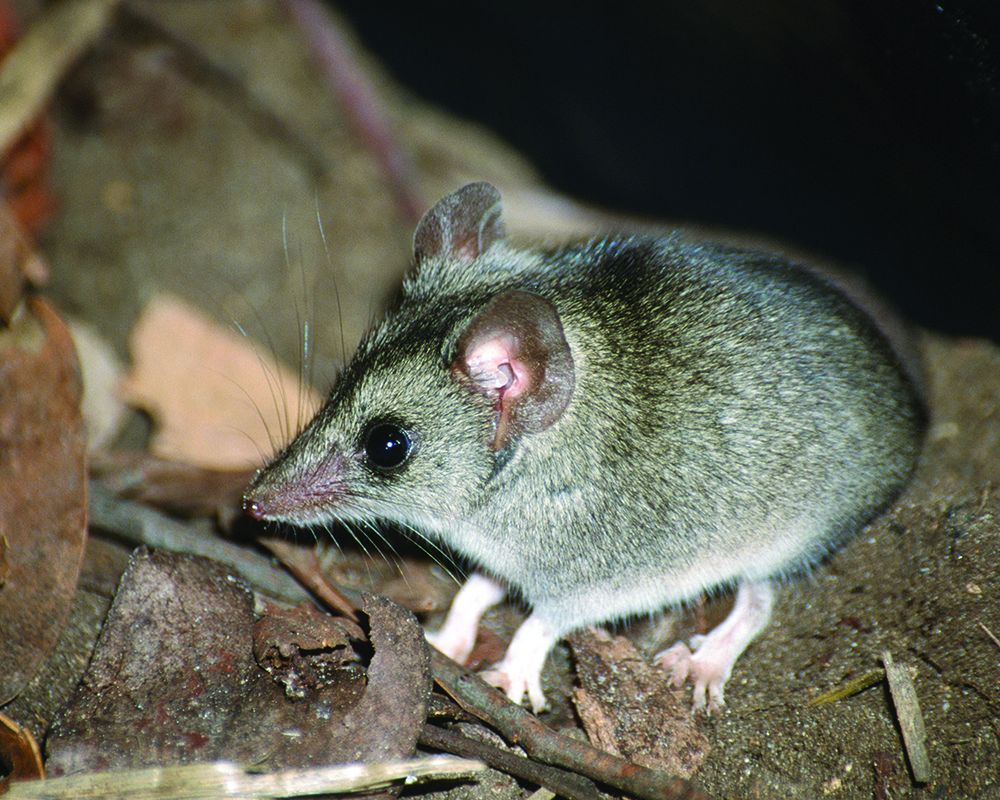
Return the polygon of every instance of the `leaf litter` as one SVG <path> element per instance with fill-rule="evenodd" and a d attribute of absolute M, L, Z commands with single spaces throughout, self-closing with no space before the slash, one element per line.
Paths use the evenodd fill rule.
<path fill-rule="evenodd" d="M 294 423 L 311 415 L 320 405 L 320 396 L 312 389 L 303 385 L 299 375 L 268 358 L 255 343 L 216 322 L 187 302 L 165 293 L 151 298 L 131 336 L 132 367 L 119 389 L 125 402 L 149 411 L 158 425 L 149 446 L 151 454 L 161 459 L 218 470 L 247 470 L 260 464 L 263 455 L 280 447 L 294 432 Z"/>

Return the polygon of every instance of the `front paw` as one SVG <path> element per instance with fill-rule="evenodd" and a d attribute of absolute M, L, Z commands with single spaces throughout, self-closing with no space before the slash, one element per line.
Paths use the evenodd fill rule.
<path fill-rule="evenodd" d="M 507 664 L 506 660 L 479 675 L 488 683 L 503 691 L 512 702 L 520 704 L 527 693 L 533 712 L 537 714 L 548 708 L 548 703 L 541 686 L 540 675 L 537 671 L 534 675 L 528 674 L 516 664 Z"/>
<path fill-rule="evenodd" d="M 533 710 L 538 714 L 548 706 L 541 685 L 541 674 L 547 655 L 557 639 L 559 630 L 536 612 L 525 621 L 515 634 L 503 660 L 483 675 L 485 680 L 504 691 L 510 700 L 519 704 L 527 693 Z"/>
<path fill-rule="evenodd" d="M 475 645 L 480 620 L 487 609 L 499 602 L 503 597 L 505 590 L 499 583 L 479 573 L 474 573 L 460 590 L 453 601 L 443 626 L 437 633 L 429 634 L 425 632 L 425 637 L 429 643 L 445 655 L 462 664 L 466 662 Z"/>

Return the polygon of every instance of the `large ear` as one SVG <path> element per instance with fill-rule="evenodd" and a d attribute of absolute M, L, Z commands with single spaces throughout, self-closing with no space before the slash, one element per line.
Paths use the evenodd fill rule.
<path fill-rule="evenodd" d="M 471 323 L 459 340 L 458 351 L 452 370 L 454 374 L 465 376 L 474 388 L 494 398 L 497 415 L 492 450 L 501 450 L 514 435 L 541 431 L 559 419 L 569 403 L 575 384 L 574 363 L 556 310 L 549 302 L 537 295 L 522 291 L 511 291 L 494 297 Z"/>
<path fill-rule="evenodd" d="M 468 263 L 487 250 L 493 242 L 503 238 L 505 234 L 500 193 L 492 184 L 484 182 L 469 184 L 442 199 L 428 211 L 417 226 L 414 237 L 415 258 L 418 264 L 424 259 L 440 255 L 462 263 Z"/>

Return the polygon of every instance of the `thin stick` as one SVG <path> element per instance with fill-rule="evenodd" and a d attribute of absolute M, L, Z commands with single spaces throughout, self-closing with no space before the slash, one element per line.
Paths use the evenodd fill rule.
<path fill-rule="evenodd" d="M 986 625 L 981 622 L 977 623 L 986 634 L 997 647 L 1000 648 L 1000 641 L 990 630 Z"/>
<path fill-rule="evenodd" d="M 88 506 L 89 526 L 102 530 L 132 545 L 140 545 L 209 557 L 233 567 L 254 587 L 276 598 L 290 602 L 299 603 L 310 599 L 308 593 L 293 579 L 273 566 L 270 560 L 246 547 L 219 538 L 200 535 L 151 508 L 134 502 L 120 499 L 98 482 L 91 480 L 88 485 Z"/>
<path fill-rule="evenodd" d="M 601 800 L 601 796 L 592 782 L 580 775 L 540 763 L 489 744 L 472 739 L 461 734 L 428 724 L 424 728 L 419 740 L 421 746 L 480 761 L 495 769 L 550 789 L 567 800 Z"/>
<path fill-rule="evenodd" d="M 466 669 L 431 647 L 431 663 L 435 681 L 465 710 L 483 720 L 500 732 L 510 743 L 520 745 L 532 758 L 585 775 L 634 797 L 650 800 L 709 800 L 707 795 L 684 779 L 640 766 L 599 750 L 585 743 L 560 735 L 548 728 L 521 706 L 512 703 L 500 692 Z"/>
<path fill-rule="evenodd" d="M 435 756 L 414 760 L 368 764 L 357 763 L 326 767 L 255 774 L 236 764 L 222 762 L 107 772 L 85 773 L 52 779 L 15 783 L 6 797 L 18 800 L 78 800 L 82 798 L 127 797 L 131 800 L 207 800 L 211 798 L 239 798 L 243 800 L 302 797 L 369 790 L 390 785 L 402 780 L 445 777 L 460 778 L 471 776 L 483 768 L 481 763 L 445 756 Z"/>

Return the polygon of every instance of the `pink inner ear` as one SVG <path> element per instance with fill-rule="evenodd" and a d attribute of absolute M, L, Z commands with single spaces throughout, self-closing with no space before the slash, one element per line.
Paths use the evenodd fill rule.
<path fill-rule="evenodd" d="M 508 334 L 499 334 L 478 342 L 466 356 L 466 372 L 483 391 L 489 392 L 499 390 L 503 399 L 512 399 L 524 393 L 529 387 L 529 374 L 524 364 L 514 357 L 518 344 L 516 338 Z"/>

